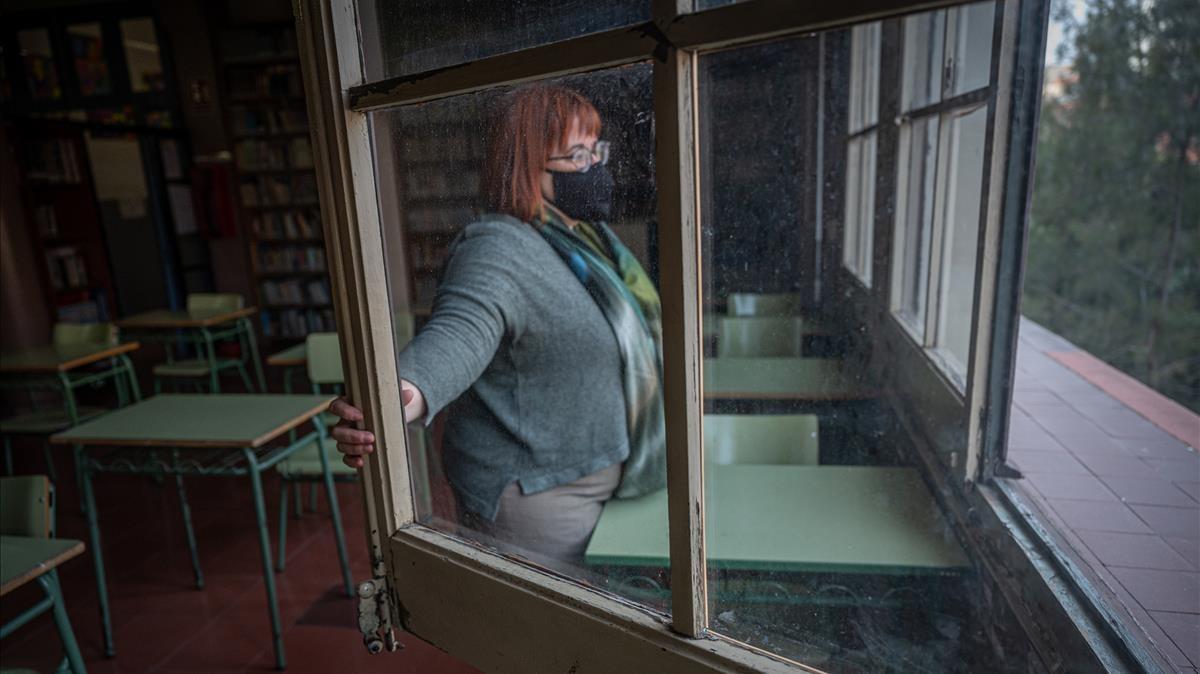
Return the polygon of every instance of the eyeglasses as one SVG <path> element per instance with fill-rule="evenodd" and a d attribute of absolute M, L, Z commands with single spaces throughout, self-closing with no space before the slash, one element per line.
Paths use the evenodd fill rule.
<path fill-rule="evenodd" d="M 597 141 L 592 149 L 579 146 L 575 147 L 569 154 L 560 156 L 550 156 L 548 160 L 569 160 L 578 168 L 581 173 L 587 172 L 594 165 L 606 165 L 610 155 L 610 143 L 606 141 Z"/>

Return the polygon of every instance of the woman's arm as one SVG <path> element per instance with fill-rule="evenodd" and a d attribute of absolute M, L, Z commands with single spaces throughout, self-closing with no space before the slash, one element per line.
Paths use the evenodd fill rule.
<path fill-rule="evenodd" d="M 374 450 L 374 435 L 370 431 L 360 430 L 355 427 L 364 418 L 361 410 L 353 405 L 344 398 L 340 398 L 331 403 L 330 412 L 341 419 L 331 432 L 331 436 L 337 441 L 337 449 L 343 453 L 343 462 L 354 468 L 362 468 L 364 461 L 363 457 Z M 424 398 L 419 389 L 406 380 L 401 379 L 401 395 L 405 420 L 410 423 L 418 421 L 425 415 L 426 409 Z"/>

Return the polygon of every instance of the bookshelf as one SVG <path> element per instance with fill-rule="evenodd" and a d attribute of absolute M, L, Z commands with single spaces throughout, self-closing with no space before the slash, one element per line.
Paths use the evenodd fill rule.
<path fill-rule="evenodd" d="M 310 332 L 335 330 L 305 100 L 293 26 L 285 23 L 225 29 L 222 33 L 220 50 L 232 140 L 236 195 L 245 229 L 250 264 L 264 338 L 271 341 L 298 341 Z"/>
<path fill-rule="evenodd" d="M 35 124 L 26 127 L 20 135 L 24 152 L 22 193 L 28 210 L 30 228 L 49 304 L 55 321 L 90 322 L 110 320 L 113 316 L 114 289 L 83 146 L 81 133 L 64 125 Z"/>
<path fill-rule="evenodd" d="M 463 228 L 477 217 L 482 206 L 480 172 L 484 152 L 482 131 L 485 117 L 485 101 L 477 97 L 464 97 L 451 104 L 445 103 L 409 108 L 396 117 L 397 147 L 403 230 L 412 306 L 419 310 L 431 308 L 436 290 L 439 273 L 454 239 Z"/>

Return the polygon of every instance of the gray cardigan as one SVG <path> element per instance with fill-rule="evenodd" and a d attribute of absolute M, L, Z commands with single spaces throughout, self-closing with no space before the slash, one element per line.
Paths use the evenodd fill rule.
<path fill-rule="evenodd" d="M 494 521 L 502 489 L 516 480 L 523 493 L 535 493 L 562 485 L 626 459 L 629 453 L 625 403 L 621 380 L 622 361 L 612 328 L 588 292 L 553 249 L 531 225 L 510 217 L 493 215 L 467 226 L 451 247 L 428 323 L 398 356 L 399 374 L 420 389 L 427 403 L 427 424 L 442 408 L 449 408 L 444 440 L 446 474 L 462 505 L 478 515 Z"/>

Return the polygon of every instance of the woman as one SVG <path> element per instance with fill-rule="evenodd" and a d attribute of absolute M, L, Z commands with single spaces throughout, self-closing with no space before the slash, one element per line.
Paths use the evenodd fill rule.
<path fill-rule="evenodd" d="M 446 473 L 459 503 L 460 521 L 468 535 L 479 533 L 539 561 L 554 565 L 579 563 L 606 499 L 641 495 L 665 485 L 658 294 L 644 269 L 605 224 L 611 208 L 613 181 L 607 170 L 608 146 L 599 139 L 601 120 L 596 108 L 578 93 L 556 86 L 534 85 L 507 94 L 493 120 L 483 178 L 484 195 L 494 213 L 467 226 L 451 248 L 428 324 L 398 356 L 405 419 L 430 421 L 442 408 L 449 407 L 444 443 Z M 354 428 L 362 413 L 345 401 L 337 401 L 331 410 L 343 419 L 332 432 L 348 466 L 362 467 L 363 455 L 373 450 L 374 435 Z"/>

